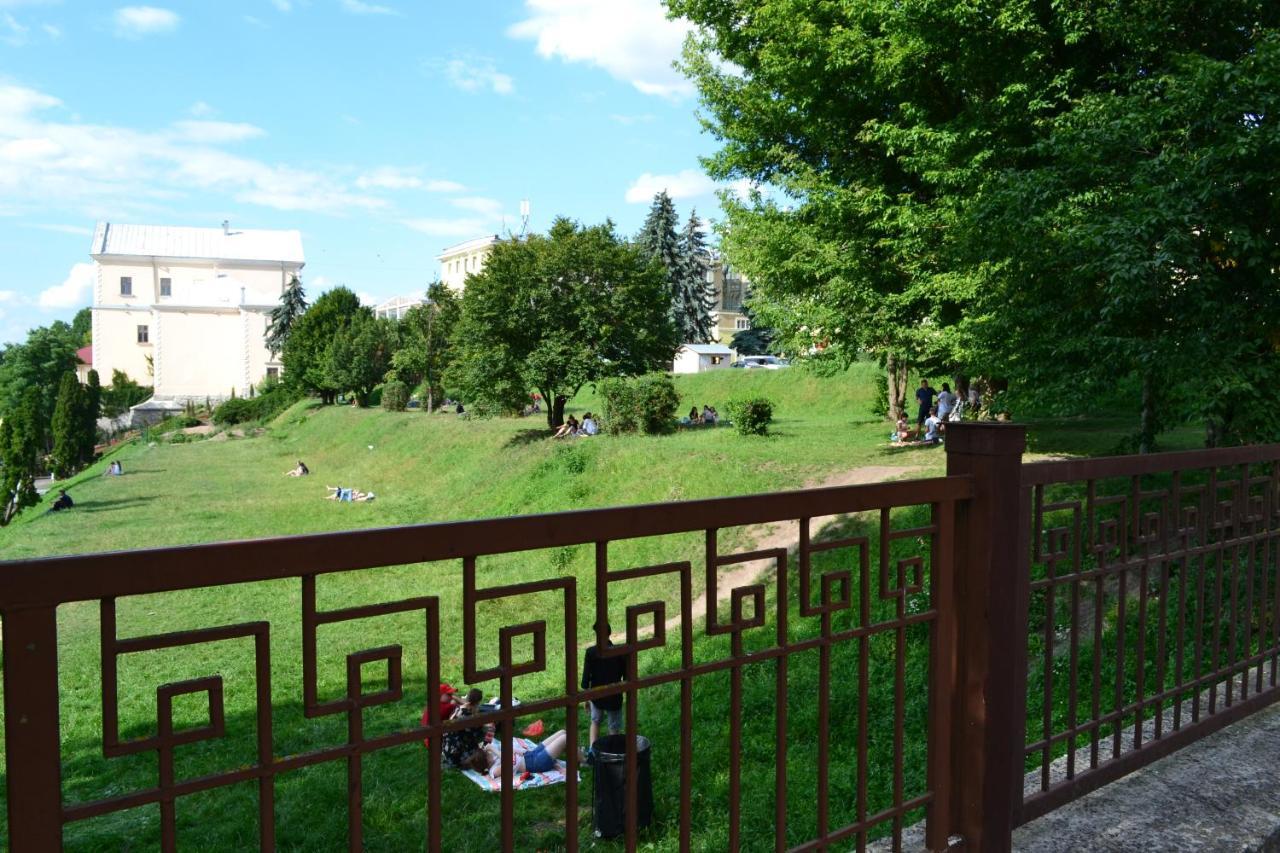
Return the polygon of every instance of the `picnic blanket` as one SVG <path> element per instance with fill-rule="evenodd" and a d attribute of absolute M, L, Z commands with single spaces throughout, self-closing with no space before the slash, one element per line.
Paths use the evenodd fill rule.
<path fill-rule="evenodd" d="M 514 790 L 523 790 L 565 783 L 567 779 L 566 764 L 563 760 L 558 760 L 554 770 L 543 773 L 533 773 L 522 779 L 518 776 L 513 777 Z M 484 790 L 498 793 L 501 789 L 501 777 L 493 778 L 470 769 L 462 770 L 464 775 Z M 533 749 L 537 743 L 527 738 L 514 738 L 518 751 L 525 751 Z M 580 774 L 575 774 L 579 783 L 581 779 Z M 495 739 L 495 745 L 500 745 Z"/>

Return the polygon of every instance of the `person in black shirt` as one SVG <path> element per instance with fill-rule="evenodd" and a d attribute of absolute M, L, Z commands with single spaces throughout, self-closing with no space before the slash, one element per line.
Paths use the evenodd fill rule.
<path fill-rule="evenodd" d="M 917 425 L 922 426 L 924 422 L 929 415 L 929 410 L 933 405 L 933 401 L 936 391 L 929 384 L 928 380 L 922 380 L 920 388 L 916 391 L 916 398 L 919 403 Z"/>
<path fill-rule="evenodd" d="M 608 657 L 601 657 L 595 645 L 586 649 L 581 686 L 583 690 L 623 682 L 626 677 L 626 656 Z M 623 697 L 619 694 L 586 702 L 590 714 L 589 747 L 598 740 L 600 724 L 607 713 L 608 719 L 608 730 L 610 734 L 619 734 L 622 730 L 622 717 Z M 611 631 L 607 624 L 605 630 L 606 635 Z M 613 644 L 607 640 L 608 646 Z"/>
<path fill-rule="evenodd" d="M 60 489 L 58 498 L 53 503 L 48 511 L 54 512 L 71 509 L 74 505 L 72 498 L 67 493 L 65 489 Z"/>

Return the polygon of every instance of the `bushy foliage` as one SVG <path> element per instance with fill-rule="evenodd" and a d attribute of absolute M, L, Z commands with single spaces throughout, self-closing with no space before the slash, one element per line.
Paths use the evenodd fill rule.
<path fill-rule="evenodd" d="M 405 411 L 408 403 L 409 395 L 409 389 L 405 382 L 397 381 L 386 382 L 381 389 L 381 407 L 388 411 Z"/>
<path fill-rule="evenodd" d="M 773 404 L 769 399 L 762 397 L 731 400 L 726 406 L 726 410 L 737 432 L 743 435 L 766 435 L 773 418 Z"/>
<path fill-rule="evenodd" d="M 297 388 L 280 383 L 276 383 L 265 387 L 255 398 L 231 398 L 216 407 L 212 414 L 212 421 L 219 425 L 232 425 L 252 421 L 263 421 L 272 418 L 301 398 L 302 392 Z"/>
<path fill-rule="evenodd" d="M 53 442 L 51 458 L 54 475 L 65 479 L 79 469 L 83 455 L 84 392 L 74 372 L 69 371 L 62 376 L 51 426 Z"/>
<path fill-rule="evenodd" d="M 604 402 L 602 418 L 604 432 L 614 434 L 642 432 L 650 435 L 667 433 L 674 429 L 680 397 L 670 376 L 664 373 L 654 373 L 645 376 L 626 379 L 620 378 L 610 379 L 600 383 L 597 390 Z"/>
<path fill-rule="evenodd" d="M 152 387 L 140 385 L 119 369 L 112 371 L 112 381 L 109 387 L 101 390 L 101 411 L 104 416 L 110 418 L 119 417 L 131 407 L 148 399 L 152 394 Z"/>
<path fill-rule="evenodd" d="M 231 398 L 216 407 L 212 416 L 213 423 L 220 425 L 233 425 L 257 419 L 259 407 L 257 401 L 264 398 Z"/>
<path fill-rule="evenodd" d="M 399 347 L 392 356 L 392 372 L 395 378 L 411 386 L 422 388 L 422 396 L 428 411 L 433 410 L 437 402 L 445 399 L 443 380 L 444 371 L 451 357 L 450 337 L 461 313 L 461 297 L 446 285 L 436 282 L 429 286 L 427 292 L 428 304 L 410 309 L 399 323 Z"/>
<path fill-rule="evenodd" d="M 339 378 L 331 370 L 330 348 L 342 332 L 359 316 L 372 316 L 372 311 L 360 304 L 359 298 L 349 288 L 339 287 L 325 293 L 303 314 L 292 323 L 290 333 L 283 347 L 282 361 L 285 369 L 285 382 L 310 394 L 319 395 L 326 404 L 332 404 L 343 389 L 334 381 Z"/>
<path fill-rule="evenodd" d="M 34 484 L 44 446 L 43 425 L 39 419 L 41 392 L 37 387 L 28 387 L 17 406 L 10 410 L 0 425 L 0 513 L 0 524 L 7 524 L 21 509 L 37 504 L 39 500 Z"/>

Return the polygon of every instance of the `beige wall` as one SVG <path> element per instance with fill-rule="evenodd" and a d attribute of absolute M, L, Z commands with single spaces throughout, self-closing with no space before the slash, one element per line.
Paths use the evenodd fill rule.
<path fill-rule="evenodd" d="M 108 259 L 98 261 L 98 291 L 95 295 L 95 305 L 148 305 L 152 304 L 215 307 L 234 307 L 242 304 L 253 305 L 276 305 L 293 269 L 282 269 L 280 265 L 273 266 L 233 264 L 157 262 L 153 265 L 145 262 Z M 133 296 L 123 296 L 120 292 L 120 278 L 132 277 Z M 160 296 L 160 278 L 170 278 L 171 292 L 169 296 Z"/>
<path fill-rule="evenodd" d="M 438 257 L 441 267 L 440 281 L 453 290 L 460 292 L 465 288 L 466 277 L 482 271 L 496 241 L 483 239 L 448 249 Z"/>
<path fill-rule="evenodd" d="M 148 371 L 146 356 L 154 355 L 156 337 L 152 313 L 149 309 L 137 310 L 119 310 L 95 308 L 93 314 L 94 368 L 99 372 L 100 382 L 104 385 L 110 384 L 113 370 L 121 370 L 140 385 L 153 385 L 153 380 Z M 137 339 L 137 326 L 148 326 L 149 344 L 138 344 Z"/>

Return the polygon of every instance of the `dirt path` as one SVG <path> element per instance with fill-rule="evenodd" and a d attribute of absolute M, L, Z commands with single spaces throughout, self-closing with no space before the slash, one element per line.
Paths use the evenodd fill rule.
<path fill-rule="evenodd" d="M 738 551 L 745 552 L 763 550 L 785 549 L 793 555 L 799 547 L 797 528 L 793 521 L 746 526 L 747 540 Z M 865 466 L 839 473 L 824 479 L 806 482 L 805 489 L 869 484 L 902 477 L 919 471 L 922 466 Z M 774 567 L 772 560 L 759 560 L 734 565 L 731 570 L 717 577 L 717 606 L 730 600 L 733 589 L 752 583 Z M 694 619 L 704 618 L 707 605 L 707 595 L 705 590 L 692 601 L 691 610 Z M 668 632 L 679 631 L 682 615 L 678 612 L 666 620 L 665 627 Z M 614 631 L 614 642 L 626 642 L 626 632 Z M 652 635 L 652 628 L 640 630 L 640 638 Z M 813 531 L 811 535 L 816 537 L 819 531 Z"/>

